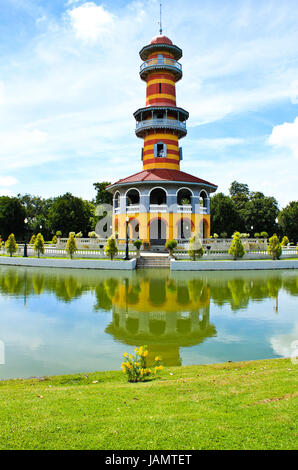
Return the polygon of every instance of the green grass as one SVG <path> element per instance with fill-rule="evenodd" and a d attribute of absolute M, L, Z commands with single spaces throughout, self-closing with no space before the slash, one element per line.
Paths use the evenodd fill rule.
<path fill-rule="evenodd" d="M 297 419 L 297 368 L 290 360 L 279 359 L 273 360 L 173 368 L 165 368 L 160 377 L 146 383 L 128 384 L 122 372 L 103 372 L 23 380 L 0 381 L 0 449 L 160 449 L 164 450 L 193 449 L 293 449 L 297 447 L 297 429 L 294 424 Z"/>

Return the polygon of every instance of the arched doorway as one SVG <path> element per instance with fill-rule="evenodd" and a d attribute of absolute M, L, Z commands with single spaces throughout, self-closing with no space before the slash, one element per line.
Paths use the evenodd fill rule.
<path fill-rule="evenodd" d="M 204 239 L 208 239 L 209 237 L 209 225 L 207 221 L 203 219 L 200 224 L 200 237 Z"/>
<path fill-rule="evenodd" d="M 185 217 L 181 217 L 181 218 L 178 222 L 177 231 L 178 235 L 178 239 L 188 240 L 191 238 L 192 230 L 192 221 Z"/>
<path fill-rule="evenodd" d="M 139 221 L 135 218 L 133 218 L 129 220 L 128 230 L 129 236 L 130 239 L 135 240 L 139 238 L 139 231 L 140 227 L 139 226 Z"/>
<path fill-rule="evenodd" d="M 153 245 L 157 245 L 161 246 L 165 245 L 166 241 L 166 223 L 160 218 L 155 218 L 157 219 L 153 219 L 150 223 L 150 244 Z"/>

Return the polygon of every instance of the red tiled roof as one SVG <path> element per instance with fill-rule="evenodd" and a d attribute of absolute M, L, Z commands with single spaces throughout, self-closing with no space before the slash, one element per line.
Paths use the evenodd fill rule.
<path fill-rule="evenodd" d="M 171 45 L 173 44 L 171 40 L 167 37 L 163 35 L 162 35 L 154 37 L 151 41 L 151 44 L 167 44 Z"/>
<path fill-rule="evenodd" d="M 153 169 L 151 170 L 145 170 L 120 180 L 107 187 L 110 188 L 118 185 L 132 183 L 151 182 L 166 181 L 204 184 L 212 186 L 217 189 L 217 186 L 209 182 L 184 172 L 178 170 L 160 169 Z"/>

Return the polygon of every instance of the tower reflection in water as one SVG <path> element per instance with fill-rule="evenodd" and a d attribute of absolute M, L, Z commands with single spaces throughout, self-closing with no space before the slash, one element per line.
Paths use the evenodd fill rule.
<path fill-rule="evenodd" d="M 210 297 L 210 290 L 207 284 L 198 279 L 194 279 L 186 281 L 179 281 L 171 279 L 160 271 L 157 277 L 141 276 L 130 279 L 122 279 L 118 285 L 108 290 L 112 297 L 112 321 L 107 327 L 105 331 L 114 337 L 114 339 L 128 345 L 134 346 L 147 345 L 149 353 L 149 365 L 156 355 L 160 355 L 165 365 L 172 366 L 181 364 L 179 348 L 193 346 L 203 342 L 205 339 L 216 335 L 215 326 L 211 324 L 209 319 Z"/>

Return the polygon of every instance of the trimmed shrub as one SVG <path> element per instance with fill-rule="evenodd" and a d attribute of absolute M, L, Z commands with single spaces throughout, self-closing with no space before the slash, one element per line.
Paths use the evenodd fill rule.
<path fill-rule="evenodd" d="M 112 236 L 110 236 L 107 241 L 104 251 L 106 255 L 110 257 L 110 258 L 112 261 L 114 257 L 118 252 L 118 250 L 115 238 Z"/>
<path fill-rule="evenodd" d="M 195 261 L 197 257 L 200 258 L 203 256 L 204 252 L 201 241 L 198 235 L 194 235 L 189 241 L 188 253 L 192 260 Z"/>
<path fill-rule="evenodd" d="M 74 232 L 71 232 L 67 241 L 66 247 L 66 251 L 69 255 L 72 260 L 74 254 L 77 250 L 77 245 L 76 243 L 75 236 Z"/>
<path fill-rule="evenodd" d="M 17 252 L 18 246 L 16 242 L 14 234 L 10 234 L 6 242 L 5 243 L 5 248 L 6 250 L 10 255 L 11 258 L 13 254 Z"/>
<path fill-rule="evenodd" d="M 288 237 L 286 236 L 284 236 L 281 243 L 281 246 L 286 246 L 290 243 Z"/>
<path fill-rule="evenodd" d="M 34 234 L 33 234 L 30 239 L 29 244 L 30 244 L 34 245 L 36 237 Z"/>
<path fill-rule="evenodd" d="M 245 253 L 244 247 L 241 241 L 241 235 L 239 232 L 235 232 L 233 236 L 233 239 L 230 247 L 228 251 L 229 255 L 232 255 L 234 258 L 234 260 L 238 259 L 243 257 Z"/>
<path fill-rule="evenodd" d="M 282 247 L 276 234 L 274 234 L 269 240 L 269 247 L 268 245 L 267 253 L 271 255 L 273 260 L 278 260 L 280 257 L 282 253 Z"/>
<path fill-rule="evenodd" d="M 44 246 L 44 239 L 42 235 L 42 234 L 39 233 L 36 237 L 34 244 L 34 249 L 37 253 L 39 259 L 40 258 L 40 254 L 44 254 L 45 249 Z"/>

